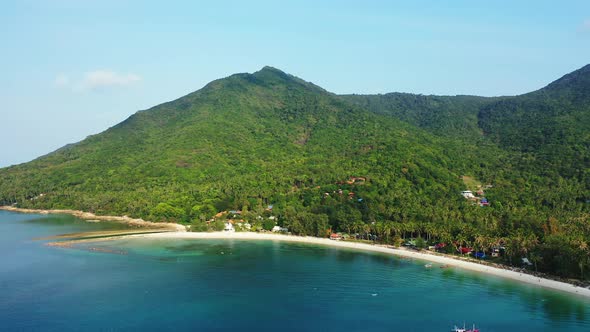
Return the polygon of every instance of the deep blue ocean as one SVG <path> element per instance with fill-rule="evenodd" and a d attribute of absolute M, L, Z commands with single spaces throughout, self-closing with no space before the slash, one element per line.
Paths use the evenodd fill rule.
<path fill-rule="evenodd" d="M 590 300 L 498 278 L 457 269 L 425 269 L 423 261 L 412 261 L 385 255 L 311 245 L 266 241 L 125 239 L 79 244 L 72 248 L 49 247 L 41 237 L 70 233 L 124 227 L 116 224 L 86 222 L 70 216 L 21 214 L 0 211 L 0 331 L 348 331 L 449 331 L 454 324 L 476 323 L 482 332 L 503 331 L 590 331 Z"/>

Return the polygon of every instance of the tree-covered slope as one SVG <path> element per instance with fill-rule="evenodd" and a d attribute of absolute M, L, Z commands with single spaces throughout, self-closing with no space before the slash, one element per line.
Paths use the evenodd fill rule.
<path fill-rule="evenodd" d="M 484 193 L 492 203 L 493 214 L 487 216 L 489 222 L 497 224 L 506 240 L 521 251 L 520 256 L 532 251 L 531 256 L 538 260 L 542 269 L 561 274 L 572 274 L 577 268 L 581 276 L 590 263 L 588 245 L 590 238 L 590 64 L 563 77 L 538 91 L 515 97 L 485 98 L 465 96 L 446 97 L 393 93 L 382 95 L 346 95 L 341 98 L 379 114 L 385 114 L 421 128 L 438 137 L 450 155 L 461 157 L 454 162 L 464 162 L 465 173 L 495 185 Z M 490 234 L 491 228 L 488 224 L 477 232 Z M 535 250 L 529 250 L 532 242 Z"/>
<path fill-rule="evenodd" d="M 328 230 L 375 235 L 379 241 L 399 244 L 401 237 L 415 237 L 449 244 L 453 248 L 464 246 L 486 251 L 495 246 L 505 246 L 507 263 L 527 255 L 543 270 L 562 275 L 583 277 L 590 264 L 589 115 L 588 67 L 574 72 L 538 91 L 523 96 L 500 98 L 423 96 L 397 93 L 373 96 L 339 96 L 274 68 L 266 67 L 253 74 L 238 74 L 211 82 L 202 89 L 178 99 L 135 114 L 110 129 L 25 164 L 0 169 L 0 205 L 13 204 L 19 207 L 78 209 L 103 214 L 129 215 L 155 221 L 190 222 L 196 230 L 219 211 L 242 210 L 241 218 L 256 225 L 271 214 L 294 234 L 325 236 Z M 462 198 L 460 192 L 481 182 L 490 206 Z"/>
<path fill-rule="evenodd" d="M 337 190 L 336 183 L 352 176 L 365 176 L 371 181 L 357 191 L 359 196 L 367 187 L 362 203 L 367 215 L 381 215 L 388 218 L 403 213 L 395 209 L 412 203 L 414 212 L 424 218 L 431 212 L 420 212 L 416 207 L 424 204 L 446 206 L 442 211 L 462 208 L 457 192 L 461 190 L 460 171 L 433 136 L 393 118 L 376 114 L 347 103 L 318 87 L 272 68 L 265 68 L 255 74 L 239 74 L 210 83 L 202 89 L 179 99 L 135 114 L 120 124 L 104 132 L 26 164 L 11 167 L 0 172 L 1 200 L 4 204 L 16 202 L 21 206 L 52 208 L 73 208 L 102 213 L 128 214 L 158 220 L 192 221 L 201 206 L 214 206 L 215 210 L 234 209 L 261 209 L 270 203 L 279 207 L 305 205 L 307 200 L 321 200 L 326 191 L 331 193 Z M 156 208 L 163 206 L 176 208 L 176 213 L 166 214 Z"/>
<path fill-rule="evenodd" d="M 575 178 L 587 184 L 590 189 L 590 64 L 559 79 L 540 90 L 523 95 L 505 99 L 483 107 L 478 116 L 480 125 L 486 136 L 508 150 L 521 153 L 529 159 L 525 163 L 530 167 L 539 169 L 539 173 L 548 176 L 562 176 L 566 178 Z"/>
<path fill-rule="evenodd" d="M 341 95 L 340 97 L 345 100 L 377 113 L 392 116 L 438 135 L 467 139 L 476 139 L 482 136 L 481 130 L 478 125 L 478 113 L 481 107 L 499 98 L 491 98 L 472 96 L 442 96 L 420 95 L 405 93 L 388 93 L 375 95 Z"/>

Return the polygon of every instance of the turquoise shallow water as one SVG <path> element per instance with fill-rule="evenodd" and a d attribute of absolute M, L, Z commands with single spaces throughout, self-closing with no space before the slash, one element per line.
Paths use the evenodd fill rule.
<path fill-rule="evenodd" d="M 405 260 L 384 255 L 310 245 L 268 241 L 129 239 L 81 244 L 72 249 L 48 247 L 32 238 L 122 226 L 89 223 L 67 216 L 42 216 L 0 212 L 0 331 L 129 331 L 133 330 L 220 331 L 448 331 L 454 323 L 475 322 L 484 331 L 590 331 L 590 300 L 484 275 L 455 269 L 424 269 L 424 262 Z M 103 253 L 95 248 L 114 251 L 121 254 Z"/>

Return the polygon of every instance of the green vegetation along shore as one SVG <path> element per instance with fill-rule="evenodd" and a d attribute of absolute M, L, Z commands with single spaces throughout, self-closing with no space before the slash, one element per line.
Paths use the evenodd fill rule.
<path fill-rule="evenodd" d="M 326 237 L 333 232 L 356 234 L 384 243 L 399 243 L 411 238 L 427 244 L 444 244 L 452 250 L 471 249 L 491 255 L 494 248 L 503 247 L 502 262 L 517 265 L 526 257 L 540 271 L 587 280 L 590 255 L 590 66 L 586 66 L 533 93 L 512 97 L 488 98 L 465 96 L 447 97 L 401 94 L 340 96 L 268 66 L 253 74 L 238 74 L 209 83 L 204 88 L 181 98 L 135 114 L 110 129 L 30 162 L 0 170 L 0 204 L 22 208 L 83 210 L 99 215 L 122 215 L 149 220 L 187 224 L 196 229 L 208 228 L 207 222 L 223 211 L 240 211 L 231 218 L 262 228 L 268 219 L 295 234 Z M 471 188 L 473 197 L 461 193 Z"/>

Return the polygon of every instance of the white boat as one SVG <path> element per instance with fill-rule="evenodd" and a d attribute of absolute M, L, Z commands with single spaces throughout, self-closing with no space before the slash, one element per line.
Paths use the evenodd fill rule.
<path fill-rule="evenodd" d="M 464 324 L 463 328 L 457 327 L 456 324 L 452 330 L 451 328 L 451 332 L 480 332 L 480 330 L 476 328 L 475 329 L 475 323 L 471 329 L 467 329 Z"/>

